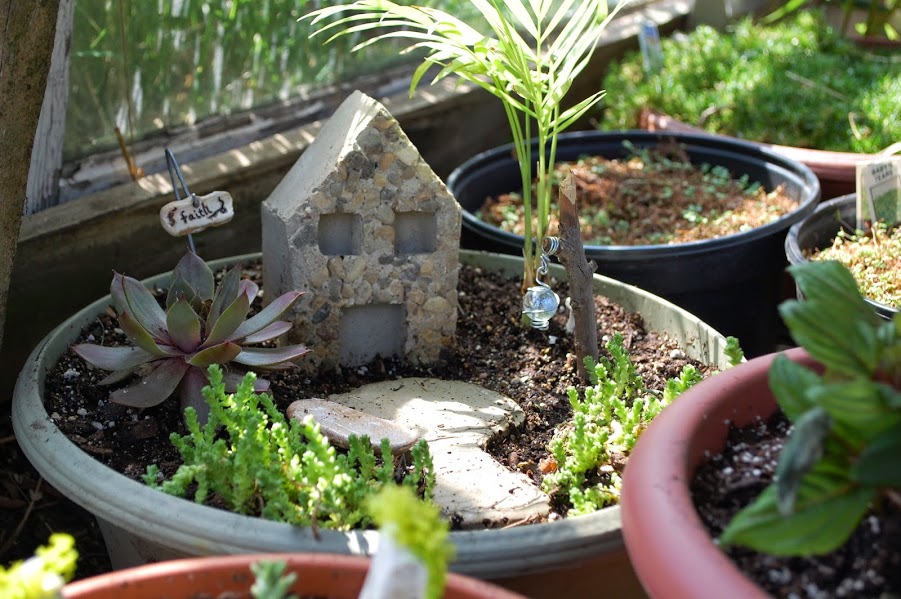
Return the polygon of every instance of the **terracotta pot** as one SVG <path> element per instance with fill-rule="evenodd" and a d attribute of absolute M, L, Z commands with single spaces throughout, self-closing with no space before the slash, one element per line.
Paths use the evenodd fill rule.
<path fill-rule="evenodd" d="M 364 557 L 323 554 L 254 554 L 174 560 L 114 572 L 86 579 L 66 585 L 63 592 L 64 599 L 156 599 L 163 597 L 170 599 L 189 599 L 197 597 L 218 597 L 225 592 L 230 597 L 250 597 L 249 589 L 254 577 L 250 569 L 251 564 L 261 560 L 281 560 L 287 563 L 286 573 L 293 572 L 298 575 L 289 592 L 305 596 L 325 597 L 329 599 L 356 599 L 366 577 L 370 560 Z M 523 599 L 523 596 L 475 579 L 450 573 L 444 590 L 446 599 Z"/>
<path fill-rule="evenodd" d="M 773 150 L 787 157 L 807 165 L 819 179 L 823 199 L 856 192 L 856 162 L 876 158 L 874 155 L 801 148 L 750 141 L 755 145 Z M 641 113 L 639 119 L 641 128 L 651 131 L 668 131 L 686 133 L 711 134 L 702 129 L 685 123 L 665 114 L 645 107 Z"/>
<path fill-rule="evenodd" d="M 624 472 L 621 507 L 623 533 L 630 560 L 645 591 L 654 599 L 680 598 L 711 599 L 763 598 L 770 596 L 743 574 L 712 540 L 695 509 L 690 492 L 690 484 L 697 466 L 710 454 L 719 453 L 724 447 L 730 423 L 740 426 L 751 423 L 757 417 L 766 418 L 776 411 L 777 405 L 769 388 L 768 370 L 776 354 L 770 354 L 726 370 L 700 383 L 682 395 L 653 421 L 634 448 Z M 801 347 L 784 352 L 792 360 L 808 366 L 816 364 Z"/>

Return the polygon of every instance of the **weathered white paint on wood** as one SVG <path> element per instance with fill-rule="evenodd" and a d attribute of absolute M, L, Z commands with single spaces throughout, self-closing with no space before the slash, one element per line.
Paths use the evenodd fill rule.
<path fill-rule="evenodd" d="M 69 57 L 72 41 L 75 0 L 60 0 L 56 33 L 51 60 L 50 70 L 31 156 L 31 163 L 27 183 L 25 213 L 30 214 L 50 207 L 56 204 L 63 158 L 63 151 L 69 83 Z"/>

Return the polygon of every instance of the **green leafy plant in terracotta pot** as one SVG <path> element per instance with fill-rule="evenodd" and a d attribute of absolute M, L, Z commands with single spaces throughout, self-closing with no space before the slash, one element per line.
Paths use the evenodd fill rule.
<path fill-rule="evenodd" d="M 763 598 L 779 580 L 753 580 L 735 565 L 723 549 L 739 544 L 775 557 L 823 555 L 842 545 L 867 512 L 882 501 L 897 504 L 901 442 L 901 322 L 881 320 L 862 297 L 849 271 L 836 262 L 812 262 L 790 267 L 806 300 L 789 300 L 780 309 L 800 348 L 758 358 L 698 385 L 652 423 L 635 448 L 625 471 L 622 508 L 626 545 L 645 590 L 653 597 L 716 597 L 728 593 Z M 730 522 L 716 542 L 699 517 L 689 487 L 698 466 L 723 449 L 730 426 L 739 427 L 763 420 L 780 409 L 794 426 L 778 459 L 774 483 Z M 769 561 L 770 569 L 779 570 L 779 564 Z"/>

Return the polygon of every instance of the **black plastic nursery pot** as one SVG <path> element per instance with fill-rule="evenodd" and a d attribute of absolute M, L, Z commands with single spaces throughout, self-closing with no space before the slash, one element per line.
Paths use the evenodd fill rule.
<path fill-rule="evenodd" d="M 785 241 L 785 254 L 790 264 L 799 264 L 808 261 L 807 254 L 813 251 L 830 247 L 840 230 L 853 234 L 856 222 L 856 194 L 849 194 L 823 202 L 809 215 L 790 228 Z M 890 319 L 898 312 L 897 308 L 867 298 L 866 300 L 882 318 Z M 797 291 L 799 299 L 804 299 L 799 290 Z"/>
<path fill-rule="evenodd" d="M 784 273 L 787 264 L 783 246 L 788 229 L 814 210 L 820 198 L 820 185 L 814 173 L 804 164 L 744 141 L 713 135 L 637 131 L 563 133 L 558 140 L 557 161 L 566 161 L 589 155 L 624 159 L 630 153 L 622 144 L 627 140 L 639 148 L 651 147 L 666 139 L 674 139 L 684 147 L 692 163 L 726 167 L 735 179 L 745 174 L 769 191 L 784 183 L 786 193 L 797 202 L 797 210 L 771 223 L 745 232 L 714 239 L 670 245 L 614 246 L 585 245 L 586 255 L 598 264 L 598 273 L 634 285 L 661 296 L 696 315 L 725 334 L 738 337 L 747 355 L 756 356 L 770 352 L 788 337 L 776 308 L 785 296 L 786 279 Z M 464 209 L 461 244 L 467 248 L 522 255 L 523 237 L 490 225 L 475 216 L 486 198 L 521 189 L 519 170 L 511 144 L 490 150 L 475 156 L 453 171 L 447 181 L 448 188 Z"/>

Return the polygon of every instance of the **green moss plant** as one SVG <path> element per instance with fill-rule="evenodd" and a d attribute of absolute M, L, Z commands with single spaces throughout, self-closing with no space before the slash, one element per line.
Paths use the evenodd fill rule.
<path fill-rule="evenodd" d="M 815 252 L 808 257 L 812 260 L 832 260 L 840 262 L 849 269 L 863 294 L 874 301 L 897 308 L 901 308 L 901 227 L 895 227 L 890 230 L 882 221 L 875 223 L 870 232 L 858 231 L 851 233 L 843 229 L 839 230 L 831 246 Z"/>
<path fill-rule="evenodd" d="M 567 515 L 583 515 L 620 501 L 621 476 L 613 464 L 626 459 L 643 431 L 655 416 L 679 395 L 702 379 L 701 373 L 692 365 L 685 365 L 678 377 L 668 380 L 663 391 L 659 393 L 649 390 L 635 368 L 624 345 L 622 335 L 616 334 L 605 345 L 611 359 L 603 358 L 597 363 L 586 357 L 586 368 L 592 383 L 581 392 L 573 386 L 568 389 L 568 396 L 574 412 L 572 423 L 558 433 L 548 446 L 556 464 L 556 469 L 544 477 L 542 490 L 559 499 L 567 499 L 571 505 Z M 732 365 L 740 362 L 744 357 L 736 339 L 729 337 L 726 353 Z"/>
<path fill-rule="evenodd" d="M 212 364 L 208 371 L 210 384 L 202 390 L 210 409 L 209 420 L 201 427 L 195 410 L 190 407 L 184 413 L 188 434 L 171 433 L 170 439 L 184 461 L 170 479 L 164 480 L 157 465 L 150 465 L 144 477 L 146 483 L 173 495 L 184 497 L 192 490 L 194 501 L 202 503 L 214 495 L 236 513 L 259 515 L 267 519 L 298 525 L 343 530 L 369 525 L 369 517 L 365 509 L 365 500 L 384 486 L 394 484 L 395 468 L 387 438 L 381 441 L 382 460 L 377 460 L 367 437 L 350 437 L 350 450 L 339 454 L 309 415 L 304 421 L 286 420 L 269 395 L 253 392 L 255 374 L 247 373 L 234 394 L 226 394 L 221 368 Z M 434 475 L 427 443 L 421 441 L 413 448 L 413 470 L 403 478 L 403 483 L 430 499 L 434 483 Z"/>
<path fill-rule="evenodd" d="M 71 580 L 74 576 L 78 554 L 74 546 L 75 540 L 70 534 L 58 533 L 50 535 L 48 545 L 40 547 L 36 550 L 34 556 L 24 561 L 15 562 L 7 568 L 0 567 L 0 597 L 7 599 L 54 599 L 59 597 L 65 583 Z"/>
<path fill-rule="evenodd" d="M 756 500 L 737 514 L 719 538 L 721 544 L 746 546 L 761 552 L 782 556 L 806 556 L 827 553 L 843 545 L 869 509 L 883 502 L 901 502 L 901 314 L 890 321 L 881 319 L 860 293 L 851 273 L 837 261 L 807 262 L 789 267 L 806 300 L 791 300 L 780 305 L 781 314 L 795 341 L 826 368 L 822 374 L 779 355 L 773 362 L 769 374 L 770 387 L 782 411 L 794 425 L 780 454 L 774 481 Z"/>
<path fill-rule="evenodd" d="M 845 152 L 877 153 L 901 138 L 901 105 L 896 101 L 901 93 L 901 65 L 894 59 L 864 51 L 826 25 L 817 11 L 802 11 L 790 19 L 765 28 L 748 17 L 737 22 L 729 32 L 719 32 L 708 26 L 700 26 L 690 33 L 673 35 L 662 40 L 663 66 L 657 73 L 645 74 L 641 53 L 630 53 L 620 61 L 611 62 L 602 86 L 615 93 L 616 101 L 605 104 L 601 124 L 602 129 L 626 129 L 638 127 L 638 113 L 647 106 L 708 131 L 768 143 Z"/>

